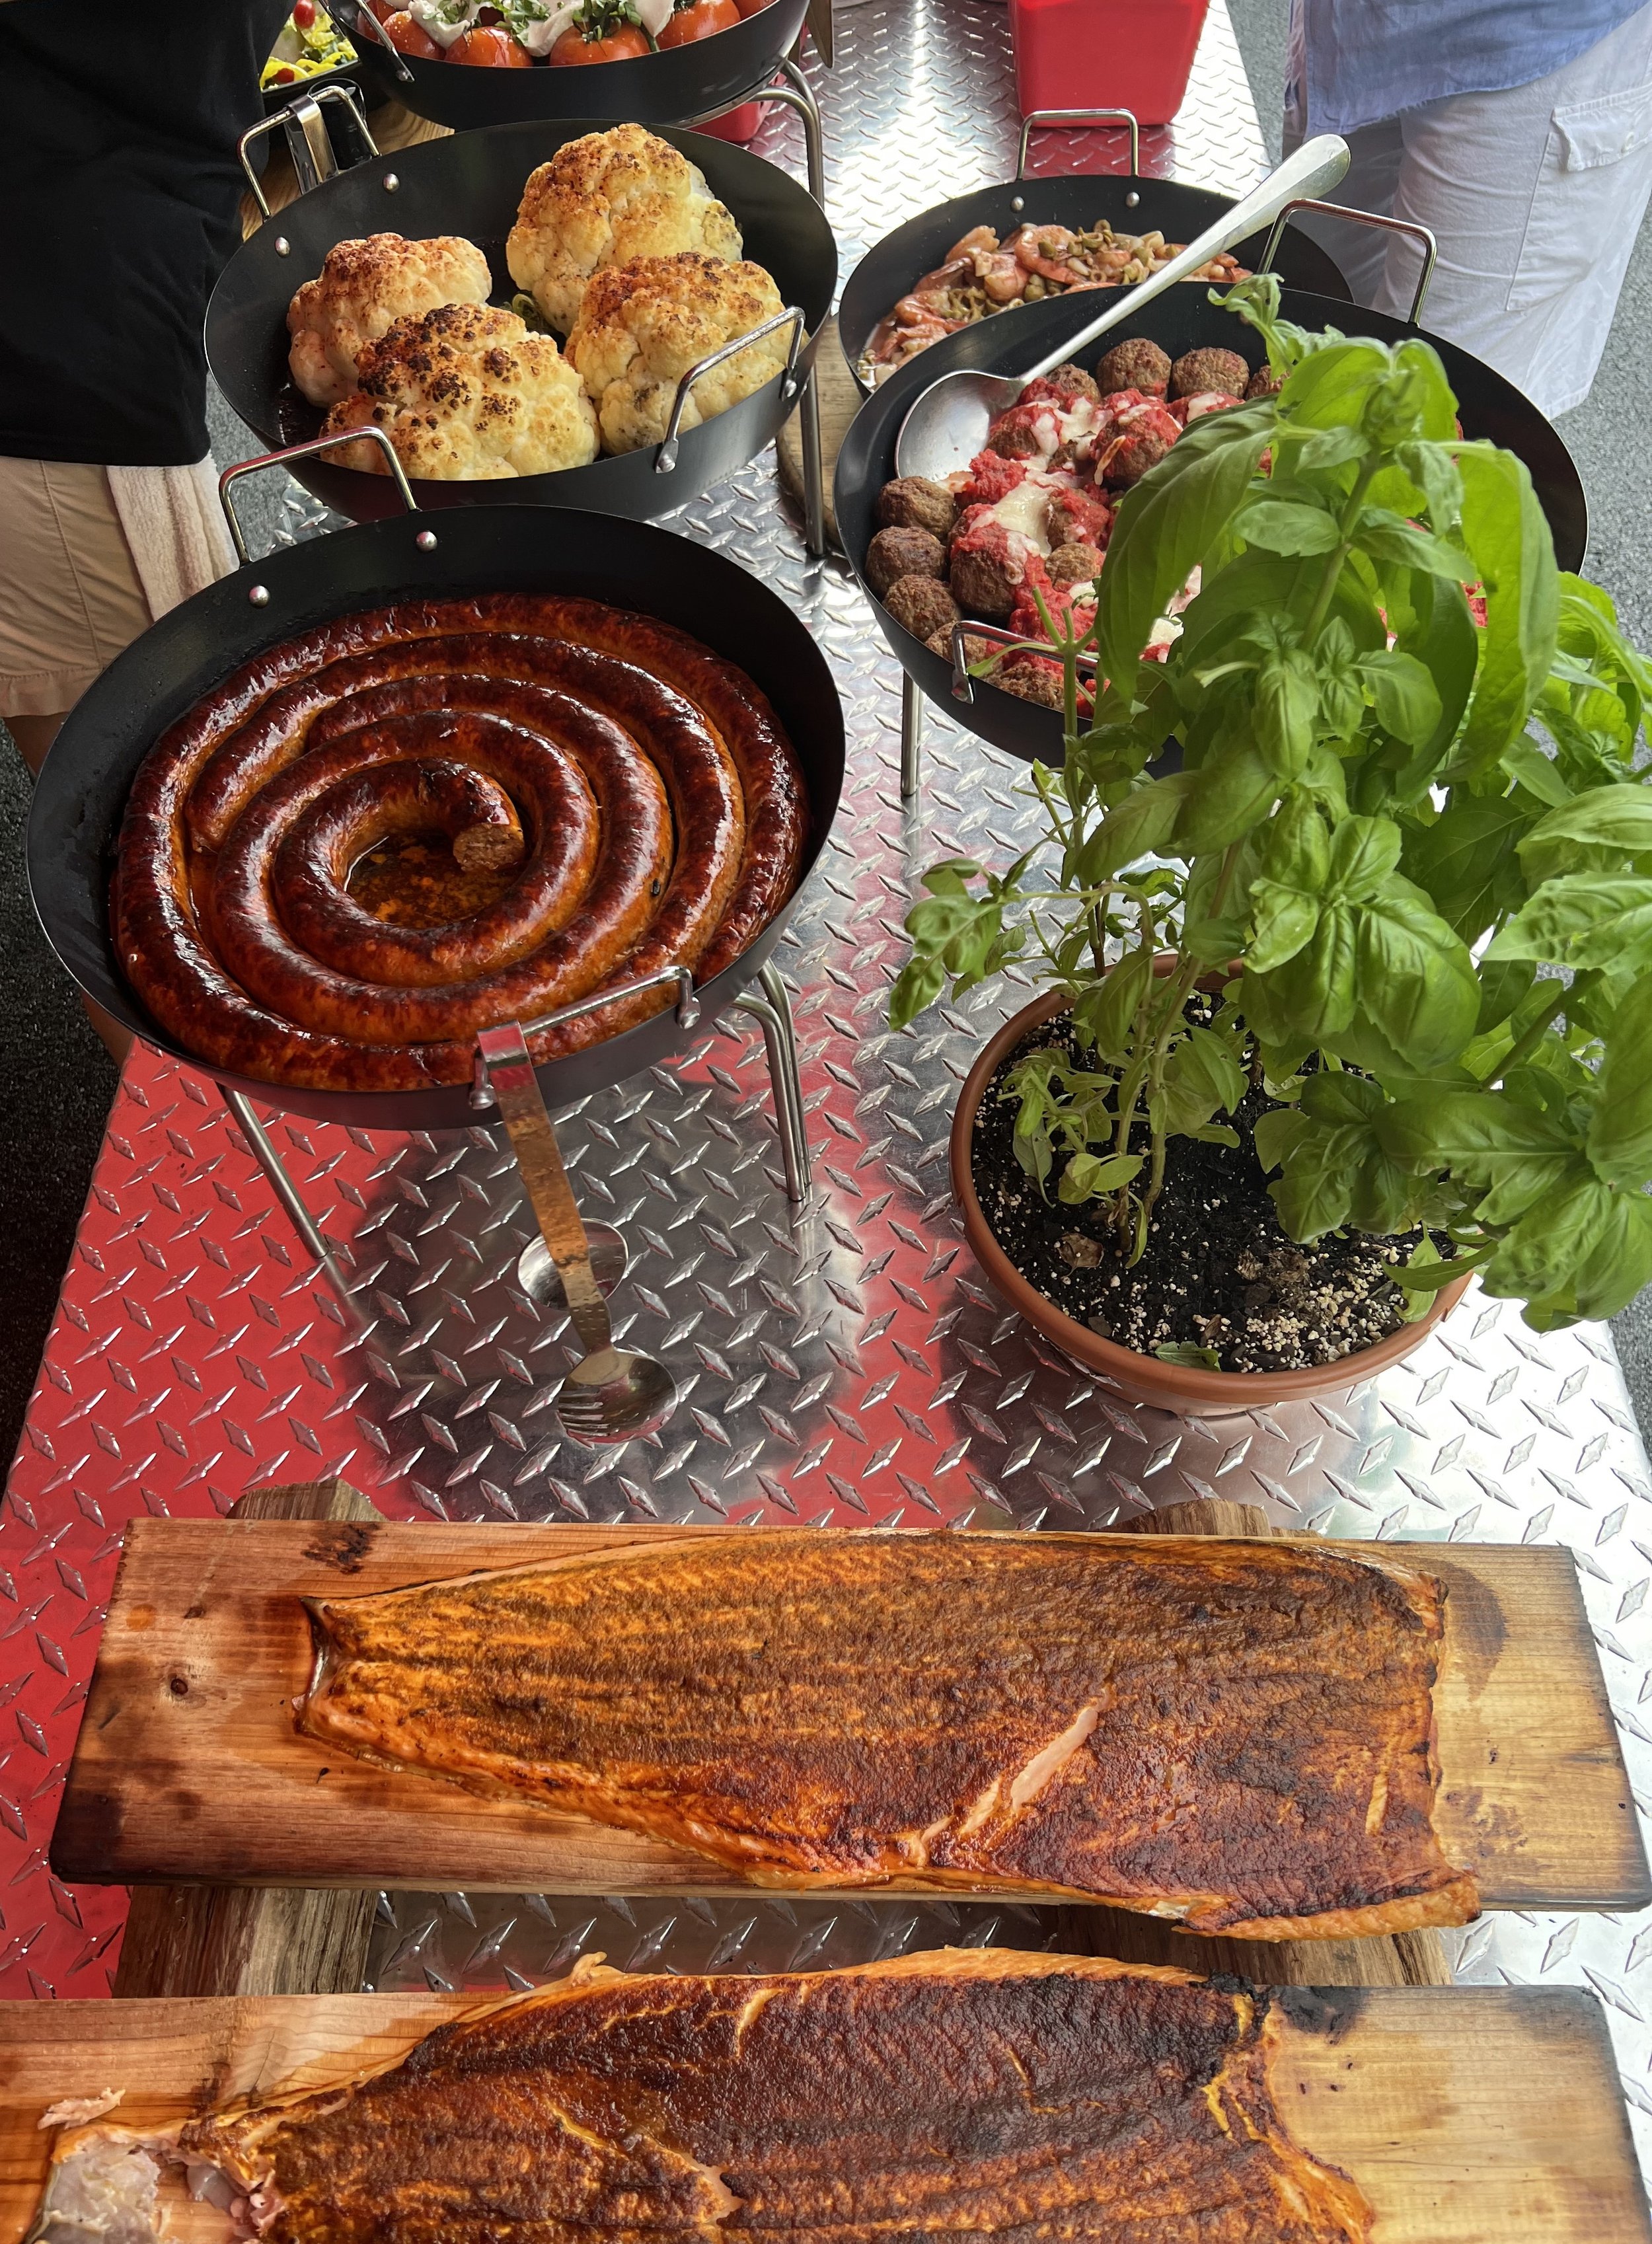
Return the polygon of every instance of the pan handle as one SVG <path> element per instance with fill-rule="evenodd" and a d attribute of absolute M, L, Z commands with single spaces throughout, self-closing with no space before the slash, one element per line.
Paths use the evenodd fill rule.
<path fill-rule="evenodd" d="M 1270 270 L 1286 226 L 1294 213 L 1303 210 L 1337 220 L 1406 235 L 1421 246 L 1422 267 L 1407 317 L 1409 325 L 1418 326 L 1421 309 L 1433 274 L 1439 251 L 1435 233 L 1421 224 L 1318 199 L 1303 199 L 1287 203 L 1273 223 L 1259 269 L 1263 274 Z"/>
<path fill-rule="evenodd" d="M 971 639 L 986 639 L 1004 646 L 1025 645 L 1026 635 L 972 618 L 960 621 L 951 627 L 952 697 L 968 706 L 974 702 L 976 680 L 970 673 L 967 641 Z M 1097 666 L 1098 656 L 1092 651 L 1080 653 L 1079 663 L 1092 671 Z"/>
<path fill-rule="evenodd" d="M 1035 127 L 1061 124 L 1122 123 L 1128 127 L 1130 152 L 1130 176 L 1140 177 L 1140 124 L 1134 113 L 1121 108 L 1077 108 L 1056 110 L 1036 110 L 1027 114 L 1022 125 L 1015 178 L 1019 181 L 1024 179 L 1031 135 Z"/>
<path fill-rule="evenodd" d="M 669 984 L 678 991 L 674 1008 L 680 1026 L 691 1031 L 699 1024 L 701 1010 L 691 971 L 686 965 L 667 965 L 615 989 L 588 997 L 521 1024 L 519 1033 L 526 1035 L 601 1010 L 609 1005 L 654 988 Z M 485 1065 L 478 1055 L 470 1103 L 472 1109 L 480 1112 L 496 1103 Z"/>
<path fill-rule="evenodd" d="M 776 314 L 750 331 L 731 340 L 690 367 L 679 382 L 664 436 L 654 461 L 654 471 L 662 475 L 674 471 L 678 463 L 681 421 L 693 389 L 702 375 L 730 359 L 741 350 L 791 321 L 793 332 L 782 381 L 782 402 L 789 402 L 796 391 L 796 368 L 805 332 L 805 314 L 796 305 Z"/>
<path fill-rule="evenodd" d="M 272 214 L 261 182 L 250 164 L 248 152 L 253 142 L 280 127 L 286 131 L 301 195 L 335 174 L 337 168 L 320 107 L 327 100 L 341 102 L 349 109 L 373 159 L 380 153 L 368 127 L 364 110 L 355 86 L 342 83 L 317 88 L 252 126 L 237 142 L 237 153 L 248 185 L 263 219 Z"/>
<path fill-rule="evenodd" d="M 342 15 L 347 32 L 354 38 L 378 46 L 389 63 L 398 83 L 405 86 L 416 84 L 414 75 L 399 51 L 384 38 L 376 18 L 357 0 L 340 0 L 339 9 L 330 10 L 336 19 Z"/>
<path fill-rule="evenodd" d="M 370 423 L 347 434 L 318 436 L 297 444 L 255 456 L 226 469 L 219 477 L 219 496 L 240 564 L 250 564 L 252 558 L 234 505 L 231 486 L 242 477 L 275 467 L 287 467 L 290 462 L 362 438 L 376 442 L 384 451 L 389 475 L 408 512 L 419 510 L 410 483 L 386 429 Z M 434 544 L 434 534 L 423 531 L 421 535 Z"/>

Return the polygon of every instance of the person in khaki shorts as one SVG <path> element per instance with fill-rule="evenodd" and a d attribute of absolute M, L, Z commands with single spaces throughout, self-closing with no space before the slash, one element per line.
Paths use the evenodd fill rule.
<path fill-rule="evenodd" d="M 31 770 L 37 770 L 64 715 L 105 666 L 166 609 L 234 565 L 218 506 L 205 424 L 206 364 L 200 335 L 210 287 L 237 240 L 238 138 L 261 113 L 258 71 L 287 14 L 288 0 L 173 0 L 159 11 L 132 8 L 128 0 L 0 0 L 0 712 Z"/>
<path fill-rule="evenodd" d="M 1424 327 L 1486 361 L 1552 416 L 1587 398 L 1612 324 L 1626 270 L 1652 190 L 1652 5 L 1634 0 L 1294 0 L 1283 137 L 1287 151 L 1311 134 L 1337 131 L 1349 140 L 1352 162 L 1335 201 L 1427 226 L 1439 240 L 1439 261 L 1421 314 Z M 1415 243 L 1381 231 L 1312 218 L 1303 222 L 1340 262 L 1357 302 L 1400 317 L 1408 311 L 1421 262 Z"/>

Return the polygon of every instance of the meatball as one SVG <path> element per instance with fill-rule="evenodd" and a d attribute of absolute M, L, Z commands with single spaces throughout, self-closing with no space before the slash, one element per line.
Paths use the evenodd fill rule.
<path fill-rule="evenodd" d="M 913 574 L 897 580 L 884 598 L 885 608 L 896 622 L 915 637 L 928 641 L 937 632 L 947 632 L 961 615 L 957 603 L 945 585 L 931 576 Z"/>
<path fill-rule="evenodd" d="M 1134 388 L 1144 395 L 1164 395 L 1173 368 L 1168 354 L 1149 339 L 1137 338 L 1118 342 L 1102 356 L 1095 372 L 1100 395 L 1107 395 Z"/>
<path fill-rule="evenodd" d="M 1059 712 L 1065 706 L 1065 684 L 1062 673 L 1053 663 L 1035 658 L 1024 657 L 1006 662 L 992 680 L 1007 693 Z"/>
<path fill-rule="evenodd" d="M 1018 586 L 1005 558 L 989 550 L 953 545 L 948 578 L 952 595 L 962 609 L 994 622 L 1006 621 L 1014 605 Z"/>
<path fill-rule="evenodd" d="M 1037 457 L 1043 450 L 1037 429 L 1027 417 L 1015 418 L 1007 416 L 990 430 L 986 442 L 986 449 L 1005 458 L 1018 459 Z"/>
<path fill-rule="evenodd" d="M 966 636 L 965 645 L 966 661 L 971 664 L 985 660 L 999 652 L 996 643 L 982 637 Z M 932 633 L 926 641 L 929 650 L 950 663 L 952 659 L 952 639 L 951 628 L 943 628 Z"/>
<path fill-rule="evenodd" d="M 1042 389 L 1053 398 L 1069 401 L 1080 396 L 1099 402 L 1101 392 L 1095 379 L 1075 363 L 1063 362 L 1031 387 Z"/>
<path fill-rule="evenodd" d="M 1126 489 L 1134 484 L 1167 454 L 1171 446 L 1166 437 L 1150 429 L 1142 429 L 1125 436 L 1111 449 L 1105 463 L 1104 475 L 1106 484 L 1112 489 Z"/>
<path fill-rule="evenodd" d="M 1210 348 L 1191 350 L 1177 359 L 1170 370 L 1169 394 L 1174 399 L 1213 391 L 1242 398 L 1250 377 L 1250 369 L 1242 357 L 1230 350 Z"/>
<path fill-rule="evenodd" d="M 1103 555 L 1098 548 L 1087 543 L 1073 541 L 1060 545 L 1053 551 L 1045 564 L 1046 573 L 1053 585 L 1060 586 L 1093 581 L 1102 565 Z"/>
<path fill-rule="evenodd" d="M 951 493 L 942 485 L 924 477 L 910 477 L 893 480 L 882 488 L 877 503 L 878 521 L 884 526 L 921 530 L 943 541 L 949 537 L 957 521 L 958 505 Z"/>
<path fill-rule="evenodd" d="M 1242 394 L 1247 401 L 1277 394 L 1283 385 L 1284 377 L 1269 363 L 1265 362 L 1250 377 Z"/>
<path fill-rule="evenodd" d="M 912 575 L 939 579 L 945 571 L 946 551 L 939 538 L 921 529 L 891 526 L 877 531 L 869 544 L 866 559 L 866 576 L 873 592 L 882 598 L 902 578 Z"/>

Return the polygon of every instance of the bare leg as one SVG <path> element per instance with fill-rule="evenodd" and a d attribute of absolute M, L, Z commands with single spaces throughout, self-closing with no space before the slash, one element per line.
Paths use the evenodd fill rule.
<path fill-rule="evenodd" d="M 3 720 L 32 777 L 38 774 L 52 741 L 67 713 L 42 716 L 10 716 Z M 91 1023 L 118 1066 L 123 1065 L 133 1041 L 129 1032 L 83 993 L 82 1002 Z"/>

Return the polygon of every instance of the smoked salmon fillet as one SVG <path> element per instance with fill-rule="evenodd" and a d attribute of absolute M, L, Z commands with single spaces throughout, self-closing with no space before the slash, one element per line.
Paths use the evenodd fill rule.
<path fill-rule="evenodd" d="M 1432 1695 L 1443 1638 L 1440 1585 L 1385 1552 L 1367 1560 L 1277 1543 L 1177 1538 L 823 1532 L 809 1529 L 635 1547 L 369 1595 L 308 1601 L 319 1657 L 297 1723 L 327 1747 L 679 1842 L 750 1881 L 793 1888 L 913 1886 L 1098 1900 L 1249 1937 L 1344 1936 L 1468 1921 L 1478 1906 L 1473 1876 L 1447 1861 L 1431 1822 L 1437 1781 Z"/>
<path fill-rule="evenodd" d="M 745 2235 L 781 2244 L 885 2244 L 926 2238 L 986 2244 L 1366 2244 L 1372 2214 L 1355 2183 L 1293 2142 L 1274 2103 L 1268 2068 L 1282 2022 L 1269 1997 L 1244 1984 L 1095 1958 L 974 1949 L 935 1951 L 829 1973 L 761 1977 L 636 1977 L 596 1970 L 441 2026 L 389 2068 L 248 2099 L 147 2138 L 93 2129 L 64 2139 L 34 2237 L 42 2244 L 85 2244 L 70 2209 L 85 2205 L 90 2184 L 117 2198 L 135 2155 L 150 2198 L 159 2163 L 183 2164 L 234 2217 L 236 2234 L 284 2244 L 710 2244 Z"/>

